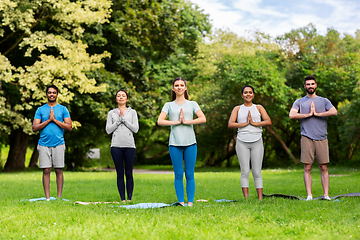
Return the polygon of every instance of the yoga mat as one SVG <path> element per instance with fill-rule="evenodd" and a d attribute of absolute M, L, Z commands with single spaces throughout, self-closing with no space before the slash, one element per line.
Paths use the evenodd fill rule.
<path fill-rule="evenodd" d="M 263 197 L 279 197 L 287 199 L 302 200 L 306 200 L 306 198 L 303 198 L 290 195 L 282 194 L 273 194 L 269 195 L 263 194 Z M 342 197 L 360 197 L 360 193 L 347 193 L 349 194 L 345 194 L 337 195 L 329 198 L 332 200 Z M 318 197 L 312 199 L 314 200 L 324 200 L 324 197 L 322 196 Z"/>
<path fill-rule="evenodd" d="M 141 203 L 130 205 L 121 205 L 115 206 L 113 207 L 117 207 L 129 209 L 144 209 L 157 208 L 161 208 L 173 206 L 180 206 L 185 207 L 178 202 L 176 202 L 172 204 L 158 203 Z M 187 204 L 184 205 L 187 206 Z"/>
<path fill-rule="evenodd" d="M 178 202 L 172 204 L 158 203 L 141 203 L 129 205 L 121 205 L 111 206 L 114 207 L 119 207 L 129 209 L 142 209 L 157 208 L 161 208 L 173 206 L 183 206 Z M 118 202 L 86 202 L 77 201 L 73 204 L 87 205 L 94 204 L 121 204 Z M 187 206 L 187 204 L 184 205 Z"/>
<path fill-rule="evenodd" d="M 158 203 L 142 203 L 130 205 L 124 205 L 114 206 L 116 207 L 120 207 L 128 209 L 142 209 L 157 208 L 161 208 L 173 206 L 183 206 L 178 202 L 172 204 Z M 303 198 L 291 195 L 281 194 L 276 193 L 274 194 L 269 194 L 271 195 L 263 194 L 263 197 L 278 197 L 287 199 L 298 200 L 306 200 L 306 198 Z M 360 197 L 360 193 L 349 193 L 345 194 L 337 195 L 329 198 L 332 200 L 334 200 L 338 198 L 345 197 Z M 92 204 L 103 204 L 101 203 L 108 204 L 119 204 L 119 202 L 87 202 L 77 201 L 73 204 L 87 205 Z M 46 201 L 46 197 L 39 197 L 41 198 L 26 199 L 20 200 L 23 201 L 27 201 L 31 202 L 38 201 Z M 236 202 L 237 200 L 220 199 L 218 200 L 213 200 L 216 202 Z M 313 198 L 313 200 L 324 200 L 324 199 L 323 195 L 319 197 Z M 50 200 L 57 200 L 57 198 L 53 197 L 50 197 Z M 201 199 L 196 201 L 201 201 L 205 202 L 208 200 Z M 65 199 L 58 199 L 60 200 L 66 201 L 70 201 L 71 200 Z M 187 206 L 187 204 L 184 205 Z"/>
<path fill-rule="evenodd" d="M 38 201 L 46 201 L 46 197 L 39 197 L 41 198 L 26 199 L 20 200 L 23 201 L 27 201 L 31 202 Z M 54 197 L 50 197 L 50 200 L 58 200 Z M 70 201 L 67 199 L 60 199 L 64 201 Z"/>
<path fill-rule="evenodd" d="M 213 200 L 216 202 L 236 202 L 236 200 L 235 200 L 222 199 L 218 200 Z"/>
<path fill-rule="evenodd" d="M 94 204 L 111 204 L 116 203 L 114 204 L 119 204 L 119 202 L 87 202 L 77 201 L 73 204 L 87 205 Z"/>
<path fill-rule="evenodd" d="M 162 208 L 167 207 L 174 206 L 174 204 L 156 203 L 137 203 L 139 204 L 129 205 L 120 205 L 115 207 L 117 207 L 129 209 L 141 209 L 158 208 Z"/>

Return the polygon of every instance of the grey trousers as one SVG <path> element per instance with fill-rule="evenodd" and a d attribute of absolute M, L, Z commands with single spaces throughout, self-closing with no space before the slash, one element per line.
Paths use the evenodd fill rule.
<path fill-rule="evenodd" d="M 251 160 L 252 173 L 254 180 L 256 190 L 257 188 L 263 188 L 263 183 L 261 173 L 263 158 L 264 151 L 262 137 L 258 141 L 249 143 L 243 142 L 237 139 L 236 146 L 236 152 L 238 157 L 241 170 L 241 188 L 248 188 L 249 186 L 250 164 Z"/>

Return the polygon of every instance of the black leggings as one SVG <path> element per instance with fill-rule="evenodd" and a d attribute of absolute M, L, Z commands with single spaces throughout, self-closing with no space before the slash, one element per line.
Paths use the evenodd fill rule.
<path fill-rule="evenodd" d="M 127 199 L 130 200 L 132 199 L 132 195 L 134 186 L 133 175 L 133 168 L 136 151 L 136 149 L 134 148 L 125 148 L 111 147 L 111 154 L 116 168 L 117 176 L 117 185 L 120 196 L 122 201 L 125 200 L 125 192 L 124 171 L 125 173 L 126 179 L 126 183 Z M 125 170 L 124 167 L 124 162 L 125 164 Z"/>

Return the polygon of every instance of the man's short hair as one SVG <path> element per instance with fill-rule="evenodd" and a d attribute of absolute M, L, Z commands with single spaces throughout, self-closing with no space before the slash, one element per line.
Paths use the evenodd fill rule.
<path fill-rule="evenodd" d="M 313 75 L 309 75 L 305 77 L 304 82 L 305 84 L 307 80 L 314 80 L 316 83 L 316 80 L 314 76 Z"/>
<path fill-rule="evenodd" d="M 54 85 L 53 84 L 48 86 L 47 85 L 46 91 L 46 95 L 47 93 L 49 88 L 54 88 L 56 91 L 58 95 L 59 91 L 58 88 Z"/>

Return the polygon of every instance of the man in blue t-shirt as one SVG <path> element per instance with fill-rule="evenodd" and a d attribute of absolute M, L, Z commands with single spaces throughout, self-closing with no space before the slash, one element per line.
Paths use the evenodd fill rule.
<path fill-rule="evenodd" d="M 307 201 L 313 200 L 311 191 L 312 183 L 311 170 L 315 156 L 321 172 L 321 179 L 324 195 L 324 199 L 331 200 L 329 196 L 329 175 L 327 165 L 329 162 L 329 156 L 327 134 L 327 122 L 326 117 L 334 116 L 338 114 L 336 109 L 327 98 L 323 98 L 315 94 L 317 84 L 314 76 L 310 75 L 305 77 L 304 86 L 307 92 L 306 96 L 295 101 L 290 111 L 289 115 L 290 119 L 300 119 L 301 139 L 301 162 L 304 163 L 304 180 L 307 193 Z"/>
<path fill-rule="evenodd" d="M 57 189 L 57 197 L 61 198 L 63 186 L 63 173 L 64 163 L 65 143 L 63 135 L 65 129 L 71 132 L 72 128 L 72 123 L 68 109 L 64 106 L 57 103 L 58 89 L 55 85 L 49 85 L 46 90 L 46 96 L 49 102 L 38 108 L 35 114 L 32 129 L 35 132 L 40 130 L 40 137 L 37 148 L 39 152 L 39 167 L 43 169 L 43 183 L 46 199 L 48 202 L 50 199 L 50 177 L 51 167 L 54 167 L 56 175 Z"/>

